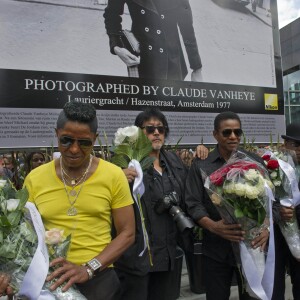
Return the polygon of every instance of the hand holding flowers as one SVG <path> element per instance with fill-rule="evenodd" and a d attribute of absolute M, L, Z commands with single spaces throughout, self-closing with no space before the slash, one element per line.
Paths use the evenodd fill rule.
<path fill-rule="evenodd" d="M 64 230 L 53 228 L 45 232 L 45 241 L 48 249 L 49 257 L 51 262 L 49 271 L 52 273 L 47 277 L 47 282 L 45 283 L 45 287 L 50 290 L 51 290 L 53 295 L 58 299 L 75 300 L 82 300 L 87 299 L 71 284 L 76 283 L 85 282 L 88 278 L 87 273 L 84 267 L 75 265 L 65 260 L 71 241 L 71 235 L 64 237 Z"/>
<path fill-rule="evenodd" d="M 262 165 L 241 152 L 235 152 L 225 165 L 213 173 L 209 176 L 203 175 L 206 190 L 221 216 L 223 220 L 217 222 L 219 227 L 219 232 L 223 232 L 222 236 L 232 241 L 240 241 L 238 249 L 236 243 L 233 243 L 233 249 L 238 263 L 241 262 L 243 273 L 248 283 L 247 290 L 253 297 L 259 295 L 263 299 L 269 299 L 269 292 L 272 288 L 268 288 L 262 280 L 266 272 L 270 278 L 270 282 L 273 282 L 271 278 L 274 274 L 273 269 L 274 268 L 273 259 L 268 259 L 269 256 L 274 258 L 273 236 L 267 259 L 273 265 L 270 267 L 265 267 L 265 253 L 261 251 L 265 246 L 269 236 L 268 228 L 272 226 L 272 205 L 271 201 L 273 197 L 271 189 L 273 186 L 269 179 L 268 173 Z M 234 229 L 235 233 L 229 233 Z M 261 245 L 261 249 L 257 248 Z"/>
<path fill-rule="evenodd" d="M 263 158 L 270 174 L 270 177 L 275 187 L 275 197 L 280 201 L 281 207 L 280 212 L 282 220 L 279 223 L 280 229 L 284 237 L 293 256 L 300 261 L 300 238 L 299 225 L 295 215 L 294 207 L 300 204 L 300 194 L 298 186 L 298 178 L 294 162 L 293 157 L 289 151 L 281 151 L 275 150 L 274 152 L 268 151 L 262 154 L 262 158 Z"/>

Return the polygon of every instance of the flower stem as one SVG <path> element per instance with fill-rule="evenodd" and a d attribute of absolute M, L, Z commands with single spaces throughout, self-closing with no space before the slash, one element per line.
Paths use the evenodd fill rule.
<path fill-rule="evenodd" d="M 141 198 L 139 193 L 137 196 L 138 200 L 138 204 L 140 208 L 141 221 L 143 230 L 143 232 L 146 232 L 145 220 L 144 218 L 143 211 L 141 203 Z M 153 266 L 152 256 L 150 247 L 149 240 L 150 239 L 146 238 L 146 241 L 148 252 L 150 264 L 150 266 Z"/>

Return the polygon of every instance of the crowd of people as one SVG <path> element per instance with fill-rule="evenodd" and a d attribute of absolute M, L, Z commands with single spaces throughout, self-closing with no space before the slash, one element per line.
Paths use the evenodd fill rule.
<path fill-rule="evenodd" d="M 139 203 L 133 200 L 132 193 L 133 184 L 139 173 L 133 168 L 121 169 L 109 162 L 92 155 L 93 147 L 97 137 L 98 122 L 95 110 L 92 105 L 69 101 L 64 107 L 57 120 L 56 133 L 60 155 L 56 159 L 46 162 L 46 155 L 40 152 L 33 152 L 26 156 L 24 167 L 26 176 L 24 184 L 29 193 L 29 201 L 35 204 L 42 218 L 45 228 L 61 228 L 72 234 L 72 244 L 66 258 L 57 258 L 49 264 L 56 267 L 54 272 L 48 276 L 47 280 L 57 279 L 50 289 L 55 289 L 65 282 L 64 291 L 74 284 L 87 299 L 133 299 L 173 300 L 175 296 L 170 294 L 174 269 L 176 248 L 178 244 L 184 251 L 188 251 L 190 225 L 203 227 L 203 274 L 207 300 L 229 299 L 232 276 L 236 272 L 240 299 L 256 299 L 247 293 L 243 285 L 243 279 L 237 267 L 237 262 L 233 252 L 232 243 L 243 241 L 246 233 L 241 228 L 241 224 L 227 224 L 222 218 L 206 192 L 200 169 L 209 175 L 223 166 L 237 149 L 250 156 L 253 160 L 263 164 L 262 159 L 258 156 L 241 149 L 240 142 L 243 133 L 241 120 L 238 115 L 232 112 L 223 112 L 216 116 L 212 133 L 217 143 L 211 152 L 201 144 L 194 150 L 184 149 L 177 153 L 165 150 L 164 144 L 169 132 L 168 122 L 164 114 L 157 108 L 149 108 L 138 114 L 135 120 L 135 126 L 141 128 L 152 144 L 152 151 L 149 156 L 153 158 L 152 166 L 144 173 L 143 180 L 145 190 Z M 283 208 L 278 202 L 273 205 L 275 229 L 275 269 L 273 299 L 278 300 L 284 299 L 286 269 L 290 272 L 293 289 L 294 299 L 300 299 L 300 263 L 293 258 L 285 241 L 276 225 L 280 221 L 290 221 L 295 211 L 300 222 L 300 214 L 297 207 Z M 300 124 L 290 124 L 283 136 L 285 148 L 295 151 L 300 163 Z M 269 235 L 269 228 L 265 226 L 251 242 L 253 248 L 267 249 Z M 171 205 L 177 207 L 190 222 L 181 230 L 170 212 Z M 9 274 L 1 273 L 0 278 L 0 295 L 12 295 L 13 291 L 9 284 Z M 11 180 L 15 171 L 11 160 L 5 156 L 1 176 Z M 145 247 L 145 232 L 146 228 L 147 247 Z"/>

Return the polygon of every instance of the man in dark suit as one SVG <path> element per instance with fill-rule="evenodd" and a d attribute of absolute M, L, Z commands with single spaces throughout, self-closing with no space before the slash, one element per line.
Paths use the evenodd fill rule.
<path fill-rule="evenodd" d="M 190 6 L 188 0 L 181 1 L 177 0 L 109 0 L 104 14 L 106 30 L 110 40 L 110 47 L 111 53 L 119 56 L 128 67 L 138 65 L 139 77 L 146 78 L 184 80 L 187 74 L 187 69 L 179 37 L 177 25 L 180 29 L 189 57 L 190 64 L 194 75 L 201 69 L 202 65 L 193 28 L 191 7 Z M 125 3 L 127 4 L 132 21 L 132 32 L 140 43 L 140 58 L 126 50 L 123 40 L 122 25 L 122 17 Z"/>
<path fill-rule="evenodd" d="M 195 159 L 190 169 L 186 183 L 186 195 L 185 200 L 188 212 L 193 218 L 203 229 L 203 270 L 206 293 L 207 300 L 229 300 L 231 283 L 234 272 L 236 273 L 238 282 L 240 299 L 253 299 L 246 292 L 242 281 L 241 274 L 238 270 L 231 243 L 243 241 L 245 233 L 241 228 L 241 224 L 226 224 L 215 207 L 205 190 L 201 174 L 201 169 L 208 175 L 222 167 L 230 157 L 233 151 L 237 150 L 243 132 L 241 128 L 241 122 L 239 116 L 232 112 L 222 112 L 216 116 L 214 123 L 214 129 L 213 134 L 218 143 L 214 150 L 210 152 L 206 160 Z M 268 228 L 264 228 L 258 237 L 252 240 L 251 244 L 254 249 L 260 247 L 263 251 L 269 236 Z M 259 157 L 247 152 L 247 155 L 251 156 L 255 159 L 260 161 Z"/>

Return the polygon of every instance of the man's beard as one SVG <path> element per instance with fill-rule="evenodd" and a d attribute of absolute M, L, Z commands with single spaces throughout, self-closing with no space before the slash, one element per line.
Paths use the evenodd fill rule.
<path fill-rule="evenodd" d="M 152 145 L 153 150 L 160 150 L 162 148 L 163 144 L 161 143 L 154 143 L 156 144 Z"/>

